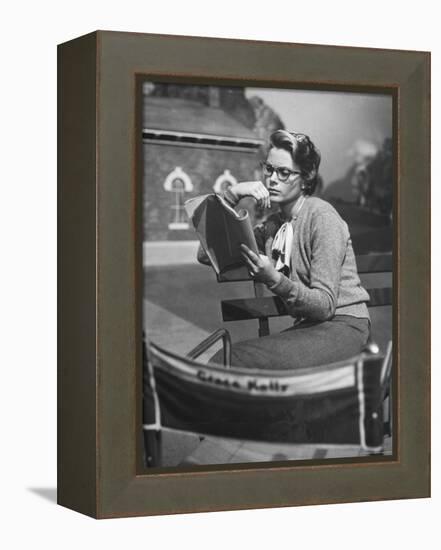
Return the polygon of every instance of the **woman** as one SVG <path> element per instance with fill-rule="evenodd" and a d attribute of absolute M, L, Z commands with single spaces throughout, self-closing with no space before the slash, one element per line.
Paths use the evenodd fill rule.
<path fill-rule="evenodd" d="M 234 206 L 244 197 L 254 197 L 260 206 L 278 205 L 279 212 L 270 216 L 265 222 L 255 228 L 256 241 L 262 254 L 258 255 L 242 244 L 242 253 L 252 278 L 266 285 L 271 292 L 283 299 L 289 313 L 294 319 L 294 326 L 281 333 L 241 342 L 233 346 L 232 365 L 253 368 L 291 369 L 323 364 L 348 358 L 361 352 L 369 337 L 370 321 L 366 303 L 370 297 L 362 287 L 357 272 L 355 258 L 347 225 L 332 206 L 324 200 L 311 196 L 317 183 L 320 154 L 307 135 L 278 130 L 271 135 L 268 155 L 262 166 L 264 181 L 241 182 L 229 188 L 224 198 Z M 212 360 L 222 362 L 222 353 L 217 353 Z"/>

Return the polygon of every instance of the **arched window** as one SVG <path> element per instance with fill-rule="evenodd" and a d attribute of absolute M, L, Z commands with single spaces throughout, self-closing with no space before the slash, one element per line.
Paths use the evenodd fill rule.
<path fill-rule="evenodd" d="M 189 226 L 184 208 L 185 194 L 193 190 L 193 185 L 190 178 L 180 167 L 176 167 L 167 177 L 164 183 L 164 189 L 173 194 L 172 203 L 170 207 L 172 211 L 172 219 L 168 226 L 169 230 L 185 230 L 189 228 Z"/>
<path fill-rule="evenodd" d="M 227 168 L 216 180 L 213 186 L 213 190 L 217 193 L 220 193 L 224 191 L 229 187 L 236 184 L 237 182 L 236 178 L 232 175 Z"/>

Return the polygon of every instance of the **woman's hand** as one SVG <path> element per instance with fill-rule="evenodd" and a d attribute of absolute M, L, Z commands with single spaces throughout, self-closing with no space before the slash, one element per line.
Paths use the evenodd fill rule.
<path fill-rule="evenodd" d="M 259 282 L 261 282 L 268 286 L 274 285 L 280 281 L 281 275 L 274 267 L 270 259 L 264 255 L 255 253 L 245 245 L 241 243 L 241 254 L 248 268 L 250 274 L 253 279 Z"/>
<path fill-rule="evenodd" d="M 264 184 L 260 181 L 248 181 L 244 182 L 241 182 L 229 188 L 229 192 L 236 197 L 238 201 L 244 197 L 253 197 L 257 202 L 260 207 L 266 208 L 270 208 L 271 205 L 270 200 L 270 196 L 268 191 Z"/>

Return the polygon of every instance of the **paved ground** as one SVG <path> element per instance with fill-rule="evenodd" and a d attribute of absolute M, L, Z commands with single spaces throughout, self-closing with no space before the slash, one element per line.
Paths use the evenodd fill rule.
<path fill-rule="evenodd" d="M 220 464 L 232 464 L 252 462 L 272 462 L 293 460 L 343 458 L 368 456 L 370 454 L 355 446 L 344 445 L 340 446 L 299 445 L 267 443 L 243 441 L 214 437 L 200 438 L 194 435 L 175 432 L 163 432 L 163 466 L 182 466 Z M 383 455 L 390 455 L 392 451 L 392 441 L 389 437 L 385 439 Z"/>

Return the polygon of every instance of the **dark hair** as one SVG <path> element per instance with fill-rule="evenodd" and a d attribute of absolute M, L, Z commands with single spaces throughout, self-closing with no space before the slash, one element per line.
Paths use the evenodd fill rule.
<path fill-rule="evenodd" d="M 300 168 L 305 186 L 304 190 L 305 194 L 309 195 L 313 194 L 319 179 L 318 169 L 320 164 L 321 158 L 320 152 L 307 135 L 299 133 L 289 132 L 285 130 L 277 130 L 270 135 L 270 148 L 278 148 L 283 149 L 290 153 L 293 160 Z"/>

